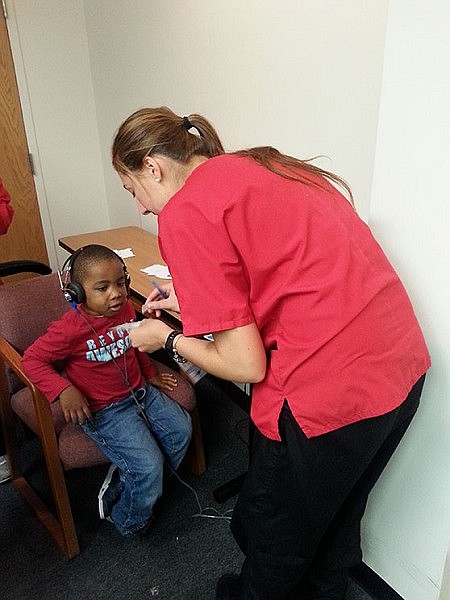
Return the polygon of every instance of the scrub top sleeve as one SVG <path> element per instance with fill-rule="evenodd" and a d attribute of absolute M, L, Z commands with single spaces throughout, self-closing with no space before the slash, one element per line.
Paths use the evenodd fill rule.
<path fill-rule="evenodd" d="M 171 215 L 170 221 L 160 221 L 160 247 L 163 257 L 169 266 L 180 307 L 184 333 L 188 335 L 193 335 L 225 330 L 246 325 L 254 321 L 249 305 L 249 289 L 244 267 L 238 254 L 229 237 L 223 222 L 209 222 L 203 215 L 191 207 L 188 215 Z"/>

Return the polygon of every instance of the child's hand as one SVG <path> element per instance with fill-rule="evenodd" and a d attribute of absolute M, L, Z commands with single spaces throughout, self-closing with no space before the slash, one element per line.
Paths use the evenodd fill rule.
<path fill-rule="evenodd" d="M 169 391 L 167 392 L 173 391 L 174 387 L 176 387 L 178 383 L 175 376 L 167 372 L 161 372 L 152 377 L 149 381 L 150 384 L 164 391 Z"/>
<path fill-rule="evenodd" d="M 75 424 L 83 424 L 86 418 L 91 419 L 92 415 L 85 397 L 78 389 L 73 386 L 70 386 L 60 393 L 60 402 L 63 414 L 67 423 L 71 422 Z"/>

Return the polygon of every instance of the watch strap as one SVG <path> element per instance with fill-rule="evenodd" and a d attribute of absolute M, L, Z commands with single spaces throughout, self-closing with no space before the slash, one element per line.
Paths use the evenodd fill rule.
<path fill-rule="evenodd" d="M 174 346 L 174 342 L 177 337 L 184 334 L 179 330 L 172 330 L 168 335 L 166 339 L 164 347 L 167 352 L 173 357 L 176 362 L 181 363 L 186 362 L 186 359 L 179 354 Z"/>

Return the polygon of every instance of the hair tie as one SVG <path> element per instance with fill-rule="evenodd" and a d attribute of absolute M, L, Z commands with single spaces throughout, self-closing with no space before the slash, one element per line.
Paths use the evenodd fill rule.
<path fill-rule="evenodd" d="M 193 126 L 188 117 L 186 116 L 184 116 L 183 119 L 183 125 L 188 132 Z"/>

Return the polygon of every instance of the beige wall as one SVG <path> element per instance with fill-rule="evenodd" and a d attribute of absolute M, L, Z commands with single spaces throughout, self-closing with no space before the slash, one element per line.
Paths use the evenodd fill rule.
<path fill-rule="evenodd" d="M 30 151 L 33 155 L 36 172 L 35 180 L 43 221 L 50 261 L 53 267 L 61 263 L 66 254 L 56 244 L 60 236 L 109 227 L 109 208 L 107 203 L 102 162 L 102 150 L 97 127 L 96 110 L 91 75 L 83 3 L 78 0 L 47 0 L 41 1 L 16 0 L 6 2 L 8 13 L 8 26 L 20 91 Z"/>
<path fill-rule="evenodd" d="M 368 2 L 322 0 L 306 4 L 293 0 L 275 3 L 264 0 L 188 0 L 87 0 L 6 1 L 10 15 L 8 24 L 19 74 L 31 148 L 37 159 L 37 184 L 50 254 L 60 262 L 64 254 L 57 247 L 56 238 L 81 231 L 141 222 L 111 169 L 109 154 L 113 133 L 124 118 L 136 108 L 146 105 L 168 104 L 180 113 L 203 112 L 215 123 L 228 150 L 255 144 L 271 144 L 302 157 L 326 155 L 321 164 L 345 176 L 353 187 L 361 214 L 367 216 L 372 174 L 380 88 L 387 0 Z M 149 217 L 142 225 L 155 231 L 156 223 Z"/>
<path fill-rule="evenodd" d="M 390 2 L 373 187 L 369 223 L 391 259 L 408 289 L 426 337 L 434 364 L 428 374 L 421 407 L 401 447 L 372 494 L 364 523 L 365 560 L 378 572 L 407 600 L 438 599 L 450 531 L 450 354 L 448 341 L 450 337 L 450 279 L 449 256 L 450 195 L 448 183 L 450 168 L 450 71 L 443 65 L 450 65 L 450 3 L 446 0 L 423 1 L 397 0 Z"/>
<path fill-rule="evenodd" d="M 102 147 L 108 150 L 113 133 L 123 119 L 135 109 L 147 105 L 170 105 L 177 113 L 201 112 L 213 120 L 228 150 L 251 145 L 271 144 L 300 157 L 327 155 L 322 163 L 347 178 L 353 187 L 361 213 L 367 216 L 372 176 L 385 33 L 386 1 L 322 0 L 312 2 L 255 0 L 188 0 L 155 0 L 151 2 L 131 0 L 111 0 L 103 2 L 89 0 L 84 3 L 92 73 Z M 121 193 L 109 165 L 109 156 L 105 155 L 105 175 L 112 220 L 119 222 L 125 218 Z"/>

